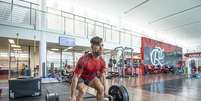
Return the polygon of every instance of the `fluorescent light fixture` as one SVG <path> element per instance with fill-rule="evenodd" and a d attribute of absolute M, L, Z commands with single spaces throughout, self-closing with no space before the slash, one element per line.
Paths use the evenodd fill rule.
<path fill-rule="evenodd" d="M 17 48 L 12 49 L 15 51 L 21 51 L 23 49 Z"/>
<path fill-rule="evenodd" d="M 0 57 L 8 57 L 8 53 L 0 53 Z"/>
<path fill-rule="evenodd" d="M 67 48 L 66 48 L 62 51 L 66 51 L 73 48 L 74 47 L 69 47 Z"/>
<path fill-rule="evenodd" d="M 60 49 L 53 48 L 50 50 L 54 51 L 58 51 Z"/>
<path fill-rule="evenodd" d="M 22 46 L 13 44 L 12 46 L 11 44 L 11 47 L 16 48 L 20 48 Z"/>
<path fill-rule="evenodd" d="M 20 54 L 20 57 L 28 57 L 28 54 Z"/>
<path fill-rule="evenodd" d="M 15 41 L 12 39 L 8 39 L 9 43 L 11 44 L 15 44 Z"/>
<path fill-rule="evenodd" d="M 69 47 L 66 49 L 72 49 L 74 47 Z"/>
<path fill-rule="evenodd" d="M 66 48 L 62 51 L 67 51 L 69 49 L 67 48 Z"/>

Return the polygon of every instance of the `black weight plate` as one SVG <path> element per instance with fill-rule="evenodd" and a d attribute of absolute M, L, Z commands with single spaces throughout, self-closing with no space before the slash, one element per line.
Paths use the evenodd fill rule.
<path fill-rule="evenodd" d="M 125 86 L 121 85 L 121 88 L 122 86 L 124 97 L 123 95 L 124 99 L 123 101 L 129 101 L 129 95 L 127 89 L 126 90 Z"/>
<path fill-rule="evenodd" d="M 123 99 L 122 101 L 126 101 L 126 95 L 124 91 L 125 91 L 123 87 L 121 86 L 119 86 L 123 96 L 122 95 Z"/>
<path fill-rule="evenodd" d="M 54 93 L 50 93 L 46 95 L 46 101 L 59 101 L 59 97 L 58 94 Z"/>
<path fill-rule="evenodd" d="M 121 86 L 114 85 L 110 87 L 108 92 L 110 96 L 111 95 L 112 96 L 114 101 L 125 101 L 123 99 L 124 97 L 123 90 L 124 92 L 123 88 L 119 87 Z"/>

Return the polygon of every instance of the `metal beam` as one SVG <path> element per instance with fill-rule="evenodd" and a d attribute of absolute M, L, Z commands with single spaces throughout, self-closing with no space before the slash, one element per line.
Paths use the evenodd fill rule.
<path fill-rule="evenodd" d="M 177 12 L 163 17 L 157 19 L 149 22 L 149 24 L 152 24 L 162 20 L 166 19 L 170 17 L 175 16 L 177 15 L 185 12 L 196 8 L 201 7 L 201 4 L 194 6 L 190 8 Z"/>
<path fill-rule="evenodd" d="M 132 11 L 138 7 L 139 7 L 148 2 L 149 1 L 151 0 L 146 0 L 141 3 L 131 8 L 124 12 L 124 14 L 127 14 Z"/>

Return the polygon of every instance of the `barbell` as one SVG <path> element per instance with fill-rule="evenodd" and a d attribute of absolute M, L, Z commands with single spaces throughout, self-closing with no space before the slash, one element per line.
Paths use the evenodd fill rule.
<path fill-rule="evenodd" d="M 108 95 L 108 96 L 104 98 L 106 98 L 110 101 L 129 101 L 129 95 L 127 90 L 123 85 L 117 86 L 119 85 L 113 85 L 109 88 Z M 60 101 L 59 98 L 59 96 L 63 95 L 67 95 L 68 94 L 63 94 L 51 93 L 47 93 L 46 96 L 46 101 Z M 96 96 L 90 96 L 89 97 L 85 97 L 82 99 L 96 98 Z"/>

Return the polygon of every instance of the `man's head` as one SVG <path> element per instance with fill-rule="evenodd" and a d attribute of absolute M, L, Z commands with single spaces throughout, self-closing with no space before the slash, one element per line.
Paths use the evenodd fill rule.
<path fill-rule="evenodd" d="M 102 38 L 101 38 L 97 36 L 96 36 L 94 37 L 90 40 L 90 41 L 93 55 L 98 56 L 100 56 L 103 50 L 103 44 L 102 40 L 103 42 Z"/>

